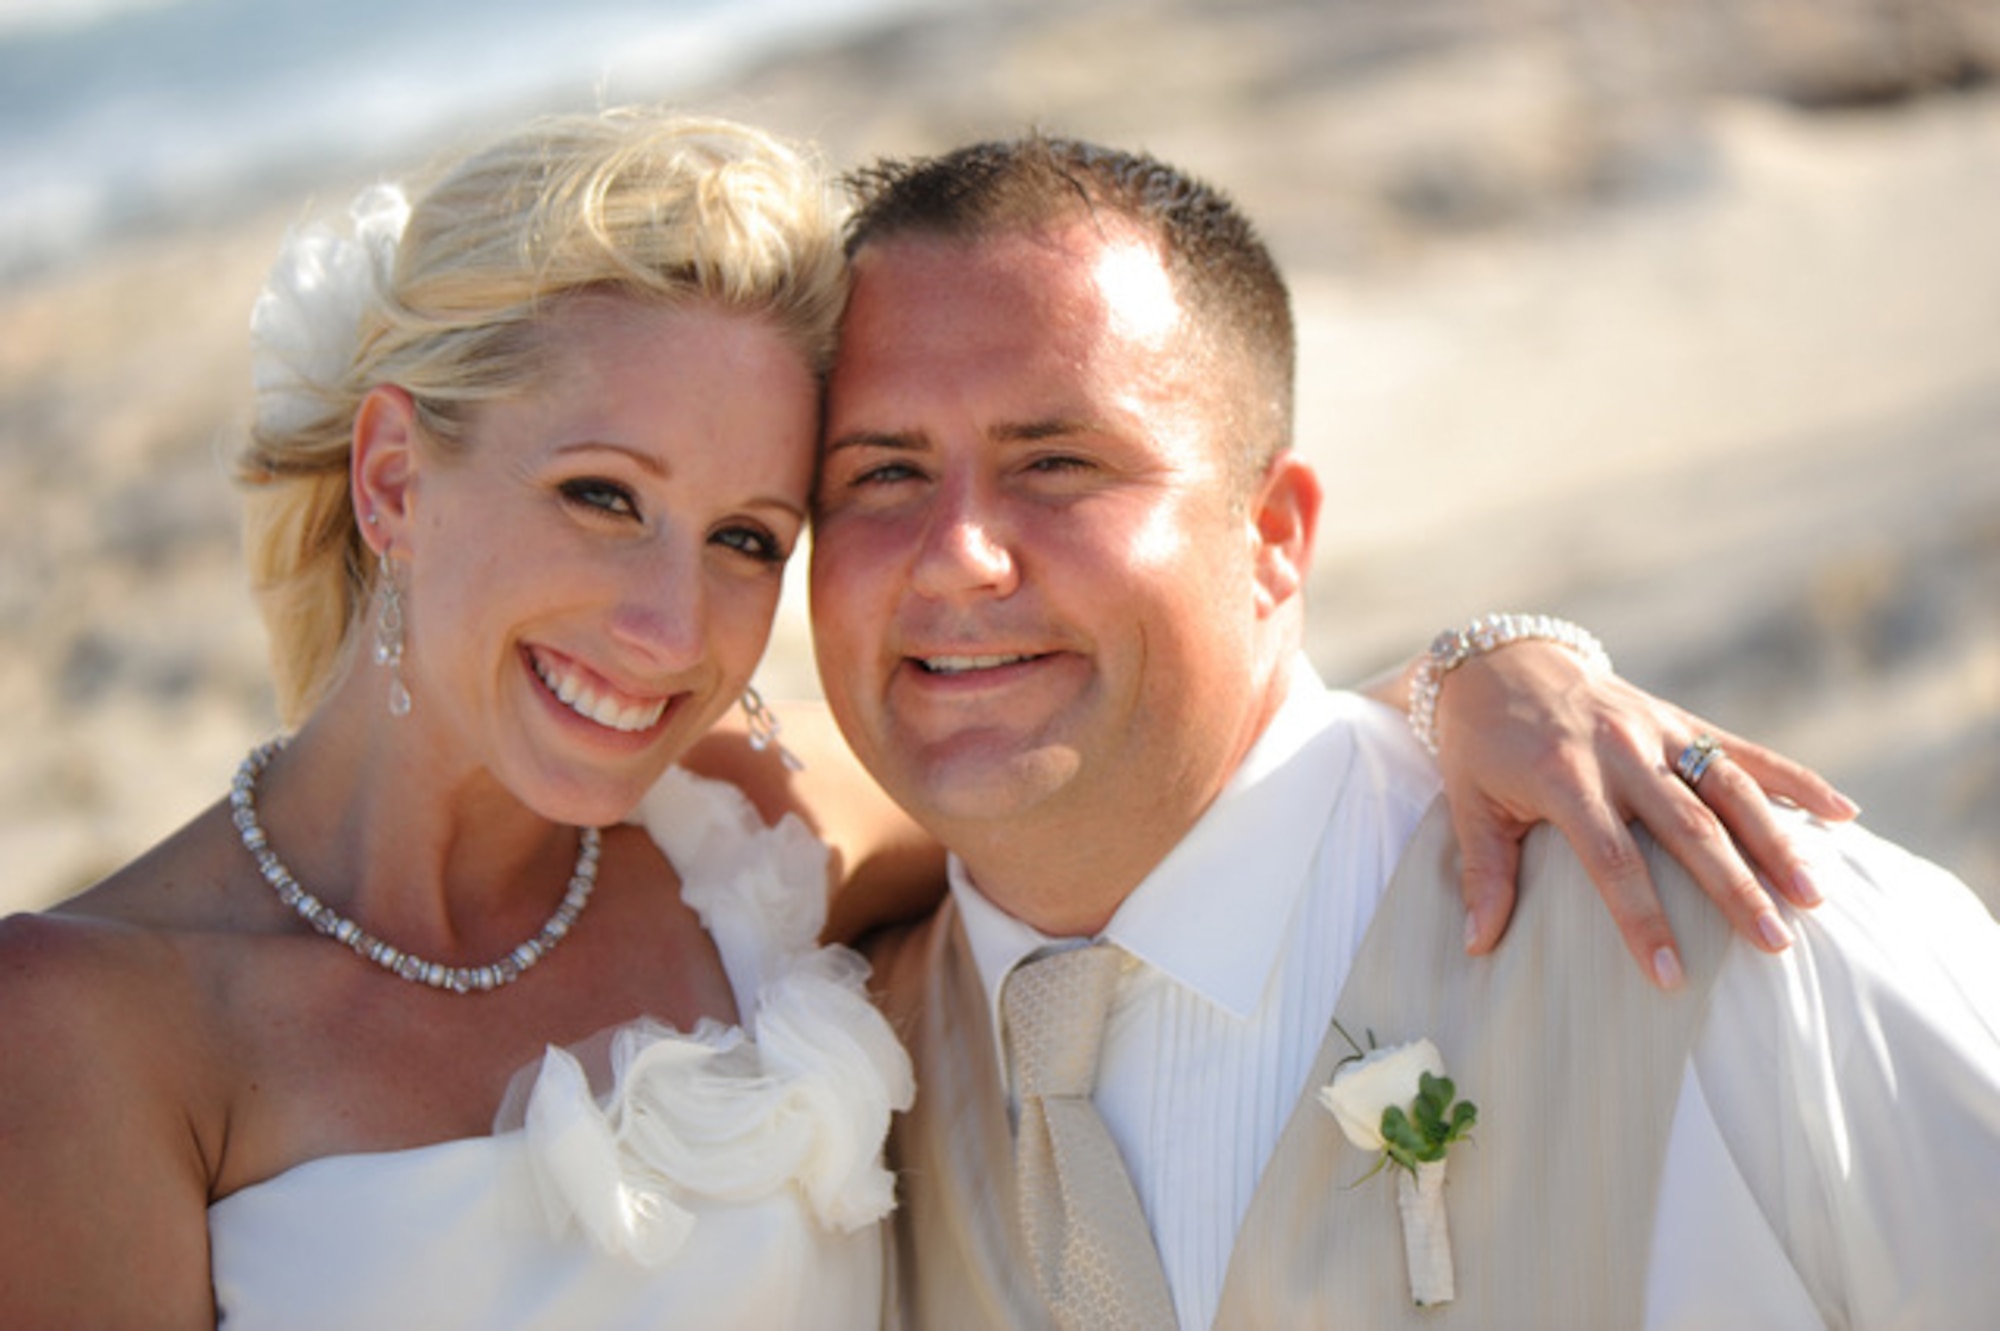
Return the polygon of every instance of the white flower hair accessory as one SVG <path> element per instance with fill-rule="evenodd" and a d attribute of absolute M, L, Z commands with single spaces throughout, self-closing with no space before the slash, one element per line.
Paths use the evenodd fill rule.
<path fill-rule="evenodd" d="M 1424 1039 L 1364 1054 L 1336 1021 L 1335 1026 L 1357 1052 L 1339 1065 L 1329 1085 L 1317 1093 L 1352 1145 L 1383 1156 L 1365 1178 L 1392 1164 L 1398 1167 L 1397 1184 L 1411 1297 L 1419 1307 L 1449 1302 L 1456 1296 L 1451 1249 L 1443 1192 L 1447 1154 L 1450 1144 L 1469 1135 L 1478 1115 L 1471 1101 L 1455 1101 L 1456 1089 L 1433 1042 Z"/>
<path fill-rule="evenodd" d="M 353 233 L 347 235 L 319 222 L 289 232 L 251 314 L 252 380 L 259 426 L 280 432 L 306 427 L 322 412 L 327 396 L 343 377 L 356 348 L 361 318 L 371 297 L 386 288 L 411 207 L 401 187 L 383 183 L 364 190 L 349 207 Z"/>

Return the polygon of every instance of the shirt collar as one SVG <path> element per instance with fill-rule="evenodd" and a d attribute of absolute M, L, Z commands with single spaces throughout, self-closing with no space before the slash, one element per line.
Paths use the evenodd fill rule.
<path fill-rule="evenodd" d="M 1225 788 L 1189 832 L 1118 908 L 1102 935 L 1240 1019 L 1250 1016 L 1261 1001 L 1289 930 L 1295 905 L 1336 797 L 1353 761 L 1355 745 L 1349 728 L 1339 723 L 1343 711 L 1303 657 L 1297 659 L 1284 701 Z M 1000 909 L 978 892 L 961 860 L 949 859 L 950 887 L 989 1001 L 998 1045 L 999 991 L 1014 966 L 1036 951 L 1058 942 Z"/>

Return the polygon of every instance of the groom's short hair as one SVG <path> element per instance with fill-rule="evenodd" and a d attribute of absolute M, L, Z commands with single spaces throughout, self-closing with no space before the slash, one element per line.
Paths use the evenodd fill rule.
<path fill-rule="evenodd" d="M 1230 395 L 1225 433 L 1233 475 L 1249 482 L 1262 475 L 1272 458 L 1291 445 L 1295 334 L 1287 287 L 1269 251 L 1248 218 L 1225 193 L 1149 155 L 1040 134 L 978 143 L 928 158 L 882 160 L 847 177 L 857 205 L 847 224 L 846 250 L 851 259 L 870 245 L 908 234 L 969 241 L 1107 215 L 1124 219 L 1155 242 L 1193 332 L 1192 349 L 1218 369 L 1238 368 L 1241 391 Z"/>

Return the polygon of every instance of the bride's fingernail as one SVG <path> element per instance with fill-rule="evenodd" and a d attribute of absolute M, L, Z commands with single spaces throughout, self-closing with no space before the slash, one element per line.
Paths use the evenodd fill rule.
<path fill-rule="evenodd" d="M 1823 896 L 1809 873 L 1803 869 L 1794 870 L 1792 878 L 1793 899 L 1800 904 L 1809 907 L 1818 906 L 1823 900 Z"/>
<path fill-rule="evenodd" d="M 1468 910 L 1465 915 L 1463 929 L 1463 941 L 1465 949 L 1468 953 L 1472 952 L 1479 938 L 1479 929 L 1477 917 L 1474 912 Z"/>
<path fill-rule="evenodd" d="M 1653 956 L 1654 978 L 1662 990 L 1673 991 L 1679 989 L 1683 983 L 1684 977 L 1679 958 L 1672 947 L 1660 947 Z"/>
<path fill-rule="evenodd" d="M 1757 933 L 1770 951 L 1780 951 L 1790 946 L 1793 940 L 1790 932 L 1775 912 L 1767 911 L 1758 916 L 1756 922 Z"/>

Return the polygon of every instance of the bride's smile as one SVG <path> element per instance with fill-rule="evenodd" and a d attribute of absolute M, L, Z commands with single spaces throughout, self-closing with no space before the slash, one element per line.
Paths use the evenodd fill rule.
<path fill-rule="evenodd" d="M 652 729 L 664 716 L 671 700 L 665 696 L 649 701 L 630 696 L 568 660 L 546 649 L 531 648 L 525 653 L 535 674 L 555 697 L 578 715 L 601 726 L 624 733 L 639 733 Z"/>

